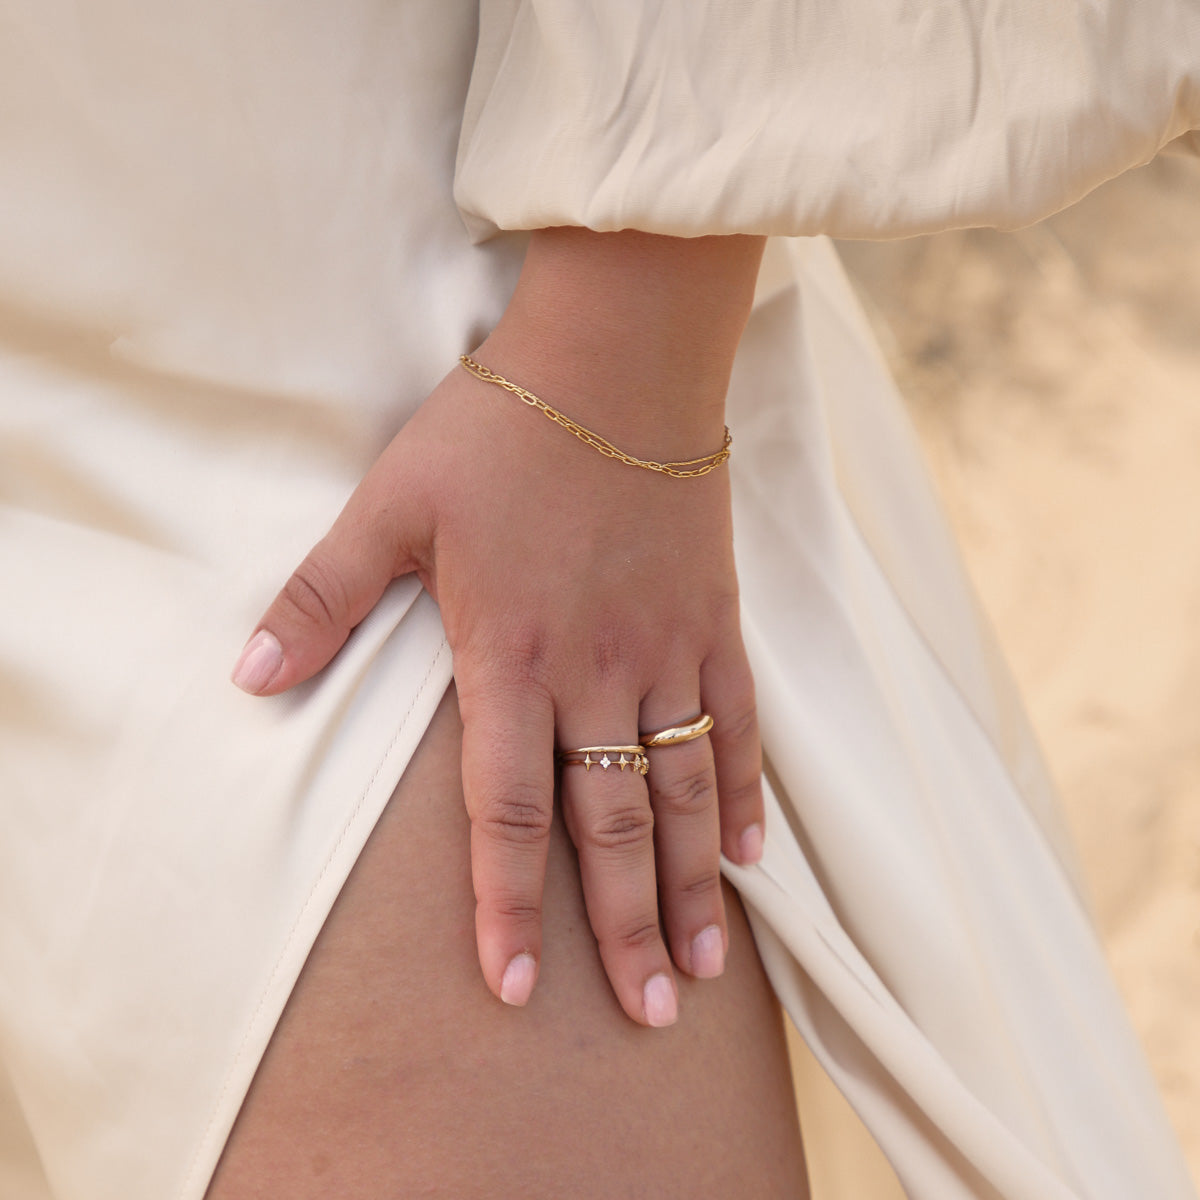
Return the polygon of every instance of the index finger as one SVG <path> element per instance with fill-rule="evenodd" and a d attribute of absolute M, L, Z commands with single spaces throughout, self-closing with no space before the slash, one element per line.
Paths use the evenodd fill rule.
<path fill-rule="evenodd" d="M 553 810 L 554 762 L 554 710 L 546 694 L 534 684 L 497 680 L 463 666 L 456 674 L 463 725 L 462 760 L 463 790 L 471 826 L 471 862 L 476 905 L 476 932 L 480 964 L 489 989 L 507 1004 L 526 1004 L 535 984 L 541 956 L 542 895 Z"/>

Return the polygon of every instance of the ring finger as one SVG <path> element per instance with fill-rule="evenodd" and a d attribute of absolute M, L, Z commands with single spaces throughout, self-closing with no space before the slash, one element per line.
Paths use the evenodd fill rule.
<path fill-rule="evenodd" d="M 661 908 L 673 959 L 680 968 L 696 978 L 714 978 L 722 973 L 728 944 L 720 880 L 720 822 L 713 754 L 709 736 L 703 735 L 646 750 L 652 767 L 647 778 L 656 825 L 655 843 Z M 679 688 L 656 690 L 648 695 L 642 705 L 641 724 L 644 736 L 688 724 L 701 712 L 695 684 L 691 689 Z"/>

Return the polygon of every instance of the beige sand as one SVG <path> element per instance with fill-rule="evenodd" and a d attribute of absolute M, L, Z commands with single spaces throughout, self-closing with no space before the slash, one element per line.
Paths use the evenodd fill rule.
<path fill-rule="evenodd" d="M 1097 915 L 1118 978 L 1198 1182 L 1200 1178 L 1200 165 L 1167 159 L 1110 184 L 1073 209 L 1031 229 L 1008 235 L 973 231 L 886 245 L 847 244 L 842 250 L 908 399 L 969 566 L 1026 698 L 1081 847 Z"/>

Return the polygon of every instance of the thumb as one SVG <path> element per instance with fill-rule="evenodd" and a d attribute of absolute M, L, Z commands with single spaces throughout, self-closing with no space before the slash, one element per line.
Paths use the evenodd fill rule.
<path fill-rule="evenodd" d="M 399 504 L 394 493 L 381 505 L 372 504 L 370 483 L 366 479 L 350 500 L 328 534 L 313 547 L 282 588 L 258 624 L 234 667 L 231 680 L 241 689 L 255 695 L 275 695 L 313 676 L 333 658 L 355 626 L 369 614 L 392 579 L 417 568 L 429 539 L 418 506 Z"/>

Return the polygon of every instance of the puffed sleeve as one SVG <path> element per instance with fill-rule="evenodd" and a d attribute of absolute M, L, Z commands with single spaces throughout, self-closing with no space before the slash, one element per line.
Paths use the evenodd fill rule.
<path fill-rule="evenodd" d="M 1187 0 L 878 0 L 838 3 L 815 0 L 482 0 L 479 41 L 457 161 L 456 198 L 474 236 L 484 238 L 494 231 L 567 224 L 688 235 L 734 232 L 883 238 L 972 225 L 1018 226 L 1054 212 L 1130 166 L 1145 162 L 1171 140 L 1194 151 L 1200 119 L 1200 2 Z"/>

